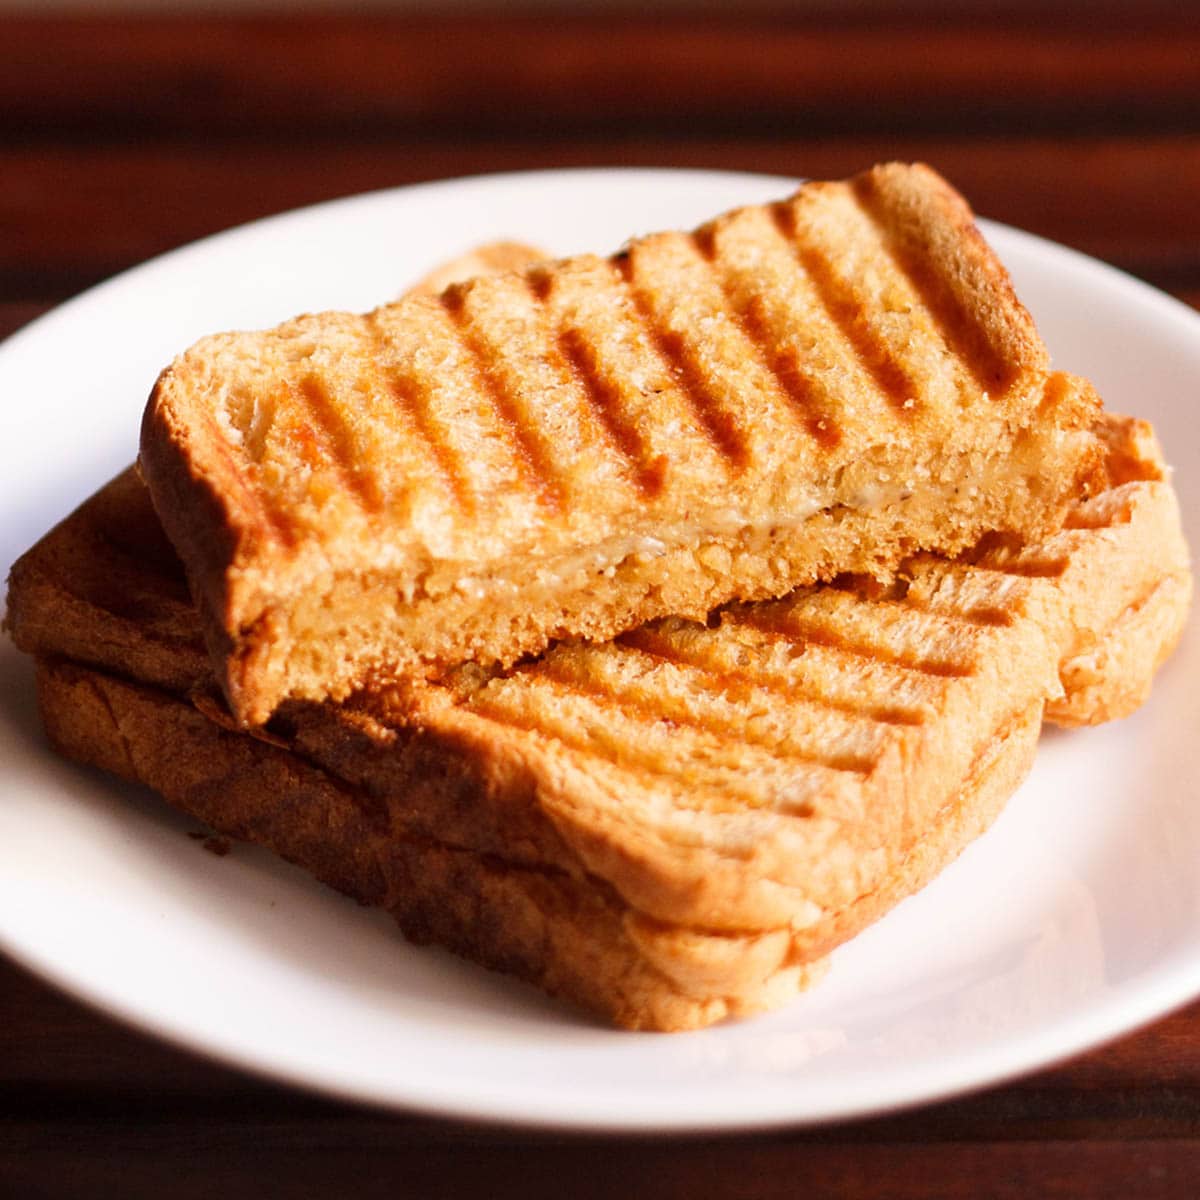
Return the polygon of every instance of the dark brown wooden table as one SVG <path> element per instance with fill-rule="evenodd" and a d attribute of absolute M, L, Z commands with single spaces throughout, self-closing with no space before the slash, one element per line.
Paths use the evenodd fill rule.
<path fill-rule="evenodd" d="M 983 212 L 1097 254 L 1200 306 L 1200 23 L 1191 6 L 1167 4 L 1010 5 L 998 15 L 980 4 L 909 6 L 812 4 L 800 15 L 778 8 L 647 15 L 649 5 L 619 14 L 424 17 L 366 16 L 0 19 L 0 335 L 9 332 L 83 287 L 161 251 L 252 217 L 365 189 L 485 171 L 579 164 L 681 165 L 837 176 L 886 157 L 925 158 L 953 179 Z M 864 1197 L 1194 1197 L 1200 1194 L 1200 1003 L 1075 1061 L 976 1096 L 873 1121 L 743 1137 L 624 1139 L 540 1134 L 365 1110 L 270 1085 L 162 1045 L 89 1011 L 0 962 L 0 1196 L 513 1196 Z"/>

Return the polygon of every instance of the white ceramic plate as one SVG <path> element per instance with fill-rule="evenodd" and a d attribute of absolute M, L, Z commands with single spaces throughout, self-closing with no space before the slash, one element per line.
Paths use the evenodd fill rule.
<path fill-rule="evenodd" d="M 262 853 L 240 846 L 220 860 L 183 835 L 191 826 L 148 795 L 55 760 L 40 743 L 28 668 L 6 643 L 0 668 L 0 945 L 17 960 L 80 997 L 145 1029 L 234 1063 L 343 1096 L 451 1114 L 563 1126 L 640 1130 L 743 1128 L 834 1119 L 934 1099 L 1038 1067 L 1132 1028 L 1200 993 L 1200 813 L 1193 765 L 1200 720 L 1200 638 L 1193 627 L 1143 712 L 1113 727 L 1046 738 L 1034 774 L 993 829 L 927 888 L 838 954 L 826 983 L 777 1014 L 684 1036 L 633 1035 L 601 1029 L 525 987 L 432 951 L 410 949 L 382 916 L 358 908 Z M 2 564 L 133 457 L 140 409 L 158 368 L 198 335 L 218 328 L 267 325 L 305 308 L 372 306 L 442 259 L 493 236 L 518 237 L 560 252 L 614 247 L 630 232 L 693 223 L 730 205 L 784 194 L 787 183 L 759 177 L 693 172 L 575 171 L 475 179 L 374 194 L 282 216 L 202 242 L 127 273 L 51 313 L 0 347 Z M 1102 264 L 1018 232 L 987 228 L 1062 366 L 1093 376 L 1112 407 L 1153 419 L 1173 460 L 1193 545 L 1200 545 L 1200 317 Z"/>

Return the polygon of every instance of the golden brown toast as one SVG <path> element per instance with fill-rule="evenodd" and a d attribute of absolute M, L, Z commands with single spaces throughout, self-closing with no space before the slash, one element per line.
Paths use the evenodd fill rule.
<path fill-rule="evenodd" d="M 1111 487 L 1073 508 L 1066 530 L 1026 550 L 994 537 L 958 564 L 921 557 L 887 590 L 854 580 L 723 613 L 715 629 L 670 619 L 605 646 L 567 645 L 510 672 L 464 668 L 450 685 L 418 684 L 396 705 L 386 692 L 339 704 L 289 703 L 257 737 L 239 733 L 214 699 L 194 615 L 136 478 L 127 472 L 49 535 L 13 569 L 9 618 L 18 645 L 39 655 L 43 712 L 53 741 L 66 753 L 144 782 L 223 832 L 267 844 L 353 896 L 391 909 L 411 936 L 436 940 L 635 1027 L 684 1028 L 778 1003 L 802 985 L 827 953 L 931 876 L 990 821 L 1029 764 L 1045 700 L 1063 704 L 1058 664 L 1097 654 L 1141 674 L 1114 682 L 1119 703 L 1141 693 L 1181 629 L 1190 582 L 1173 494 L 1145 423 L 1110 417 L 1100 423 Z M 1159 623 L 1133 641 L 1134 655 L 1110 653 L 1123 628 L 1152 610 Z M 1087 696 L 1108 703 L 1093 678 Z"/>
<path fill-rule="evenodd" d="M 1030 766 L 1038 732 L 1037 708 L 984 748 L 974 771 L 894 874 L 848 909 L 794 938 L 788 928 L 729 933 L 663 924 L 635 912 L 604 880 L 525 860 L 518 862 L 408 830 L 401 796 L 374 797 L 288 750 L 210 720 L 192 705 L 169 694 L 61 660 L 44 659 L 37 666 L 39 705 L 51 743 L 72 758 L 154 788 L 175 807 L 207 823 L 219 833 L 265 846 L 358 901 L 389 910 L 411 941 L 442 945 L 480 964 L 515 975 L 625 1028 L 667 1031 L 690 1029 L 780 1006 L 822 976 L 828 961 L 820 953 L 844 940 L 923 884 L 990 823 Z"/>
<path fill-rule="evenodd" d="M 663 614 L 699 618 L 729 599 L 755 600 L 846 571 L 884 576 L 918 548 L 957 553 L 991 528 L 1034 539 L 1053 530 L 1096 466 L 1088 431 L 1099 404 L 1087 382 L 1050 372 L 1046 350 L 962 199 L 929 168 L 888 164 L 845 182 L 806 185 L 788 201 L 731 212 L 696 231 L 640 237 L 610 260 L 586 256 L 457 284 L 436 297 L 413 295 L 362 316 L 336 312 L 302 317 L 268 331 L 205 338 L 164 371 L 146 409 L 139 462 L 165 529 L 184 562 L 222 688 L 240 721 L 261 723 L 285 697 L 341 697 L 363 683 L 437 673 L 463 660 L 507 665 L 561 637 L 606 638 Z"/>

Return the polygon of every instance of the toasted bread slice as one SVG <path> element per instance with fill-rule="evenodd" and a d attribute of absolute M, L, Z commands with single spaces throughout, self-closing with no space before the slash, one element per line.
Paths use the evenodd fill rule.
<path fill-rule="evenodd" d="M 807 184 L 789 201 L 731 212 L 694 233 L 641 237 L 610 260 L 586 256 L 454 285 L 438 297 L 410 296 L 362 317 L 337 312 L 299 318 L 270 331 L 206 337 L 163 372 L 145 412 L 139 463 L 166 531 L 185 563 L 222 688 L 240 721 L 261 724 L 284 697 L 342 697 L 365 682 L 436 674 L 464 660 L 507 665 L 563 636 L 603 639 L 663 614 L 698 618 L 729 599 L 756 600 L 847 571 L 883 576 L 918 548 L 957 553 L 991 528 L 1034 539 L 1054 529 L 1097 465 L 1088 431 L 1099 404 L 1086 382 L 1050 372 L 1046 350 L 961 198 L 930 169 L 889 164 L 842 183 Z"/>
<path fill-rule="evenodd" d="M 218 724 L 178 697 L 68 662 L 46 659 L 37 664 L 39 705 L 49 737 L 60 753 L 155 789 L 175 807 L 225 835 L 267 847 L 363 904 L 385 908 L 413 942 L 439 944 L 483 965 L 517 976 L 630 1030 L 679 1031 L 777 1007 L 823 976 L 829 950 L 919 887 L 988 825 L 1029 768 L 1036 742 L 1040 705 L 986 746 L 958 793 L 932 820 L 919 845 L 876 890 L 821 925 L 794 936 L 788 928 L 727 933 L 665 924 L 637 913 L 603 880 L 531 861 L 515 861 L 406 830 L 396 796 L 381 801 L 281 747 Z"/>
<path fill-rule="evenodd" d="M 385 692 L 340 705 L 292 703 L 256 736 L 240 734 L 214 699 L 196 624 L 137 480 L 127 473 L 46 538 L 14 568 L 9 615 L 18 644 L 38 654 L 46 726 L 63 752 L 147 783 L 221 831 L 267 844 L 362 900 L 388 906 L 411 936 L 440 941 L 487 964 L 513 971 L 633 1027 L 683 1028 L 777 1003 L 809 979 L 823 956 L 932 875 L 993 817 L 1028 765 L 1046 697 L 1061 703 L 1056 664 L 1111 649 L 1111 633 L 1147 611 L 1149 596 L 1171 594 L 1153 639 L 1138 638 L 1139 654 L 1109 656 L 1144 676 L 1116 681 L 1118 699 L 1141 693 L 1182 627 L 1190 581 L 1174 498 L 1146 425 L 1109 417 L 1102 424 L 1111 487 L 1073 510 L 1066 529 L 1033 549 L 992 538 L 957 565 L 921 558 L 888 590 L 858 580 L 801 592 L 785 601 L 732 608 L 713 629 L 673 619 L 642 629 L 607 647 L 565 646 L 510 673 L 464 668 L 450 685 L 419 684 L 396 706 Z M 103 672 L 46 657 L 67 654 L 109 668 Z M 1087 695 L 1107 700 L 1091 678 Z"/>

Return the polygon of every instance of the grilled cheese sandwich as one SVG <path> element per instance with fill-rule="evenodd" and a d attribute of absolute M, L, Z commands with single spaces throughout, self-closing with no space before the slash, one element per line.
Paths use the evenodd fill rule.
<path fill-rule="evenodd" d="M 918 555 L 886 586 L 855 576 L 771 602 L 731 606 L 707 624 L 667 618 L 604 645 L 569 644 L 510 669 L 465 663 L 436 685 L 419 679 L 334 702 L 288 702 L 265 728 L 243 733 L 221 702 L 183 576 L 136 476 L 127 471 L 26 554 L 11 575 L 9 621 L 18 646 L 38 656 L 41 709 L 51 740 L 66 754 L 145 783 L 222 833 L 266 844 L 357 899 L 389 909 L 415 941 L 437 941 L 488 965 L 515 973 L 631 1028 L 686 1029 L 779 1004 L 819 977 L 827 954 L 935 873 L 994 818 L 1031 763 L 1041 717 L 1056 710 L 1070 723 L 1104 718 L 1140 699 L 1181 630 L 1191 585 L 1175 500 L 1148 426 L 1106 416 L 1094 434 L 1106 458 L 1106 487 L 1073 507 L 1063 530 L 1032 546 L 993 535 L 955 562 Z"/>
<path fill-rule="evenodd" d="M 609 259 L 584 256 L 455 284 L 436 296 L 411 295 L 364 316 L 325 312 L 260 333 L 214 335 L 180 356 L 161 376 L 145 413 L 139 462 L 163 525 L 185 564 L 221 685 L 239 721 L 262 724 L 284 698 L 342 698 L 364 683 L 440 674 L 462 661 L 508 665 L 560 638 L 605 639 L 664 614 L 695 618 L 730 600 L 760 600 L 845 571 L 885 576 L 917 549 L 957 553 L 992 528 L 1031 538 L 1051 532 L 1098 464 L 1089 430 L 1099 404 L 1087 382 L 1050 371 L 1046 350 L 961 198 L 928 168 L 891 164 L 842 183 L 807 184 L 789 201 L 733 211 L 690 234 L 652 234 Z"/>

